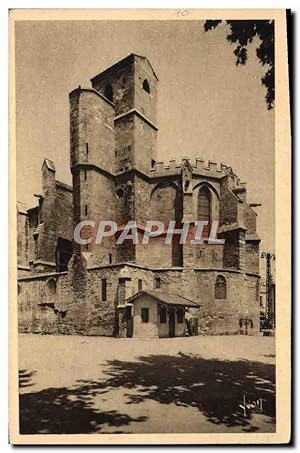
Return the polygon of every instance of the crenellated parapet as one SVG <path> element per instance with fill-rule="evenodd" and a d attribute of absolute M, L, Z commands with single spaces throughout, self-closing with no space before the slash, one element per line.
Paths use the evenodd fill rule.
<path fill-rule="evenodd" d="M 188 161 L 192 169 L 193 175 L 210 177 L 220 179 L 230 175 L 231 184 L 231 188 L 234 189 L 246 190 L 246 183 L 242 182 L 238 176 L 233 172 L 232 168 L 222 163 L 218 163 L 212 160 L 206 161 L 199 158 L 193 159 L 187 158 L 183 158 L 180 160 L 173 159 L 168 161 L 159 161 L 150 169 L 149 174 L 152 178 L 167 176 L 179 175 L 181 172 L 184 164 Z"/>

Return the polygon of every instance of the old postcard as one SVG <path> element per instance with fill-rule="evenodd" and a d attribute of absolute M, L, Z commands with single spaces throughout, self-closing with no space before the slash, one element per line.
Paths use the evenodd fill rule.
<path fill-rule="evenodd" d="M 17 444 L 245 444 L 289 443 L 291 422 L 290 297 L 290 187 L 291 151 L 286 10 L 11 10 L 10 15 L 10 443 Z"/>

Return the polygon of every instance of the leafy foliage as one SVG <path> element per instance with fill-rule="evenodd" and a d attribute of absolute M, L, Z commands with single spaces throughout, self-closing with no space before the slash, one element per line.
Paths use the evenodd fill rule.
<path fill-rule="evenodd" d="M 229 28 L 229 32 L 226 38 L 229 42 L 237 44 L 234 50 L 234 54 L 236 57 L 236 65 L 245 64 L 248 58 L 247 51 L 247 47 L 253 40 L 256 35 L 260 40 L 260 44 L 256 50 L 256 54 L 259 61 L 263 66 L 269 66 L 261 81 L 266 88 L 266 93 L 265 97 L 268 109 L 274 108 L 275 96 L 274 67 L 275 63 L 274 46 L 274 20 L 227 20 L 226 22 Z M 220 20 L 206 20 L 204 26 L 205 31 L 211 30 L 217 27 L 222 21 Z"/>

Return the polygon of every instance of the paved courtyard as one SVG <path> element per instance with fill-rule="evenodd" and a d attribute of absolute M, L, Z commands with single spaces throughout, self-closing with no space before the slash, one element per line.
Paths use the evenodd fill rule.
<path fill-rule="evenodd" d="M 147 433 L 176 432 L 180 433 L 239 432 L 275 432 L 275 340 L 270 337 L 227 336 L 197 337 L 152 340 L 140 339 L 119 339 L 96 337 L 37 335 L 20 334 L 19 342 L 20 421 L 22 433 L 62 433 L 66 434 L 81 433 Z M 243 399 L 244 394 L 248 402 L 262 397 L 262 412 L 248 411 L 246 418 L 239 406 Z"/>

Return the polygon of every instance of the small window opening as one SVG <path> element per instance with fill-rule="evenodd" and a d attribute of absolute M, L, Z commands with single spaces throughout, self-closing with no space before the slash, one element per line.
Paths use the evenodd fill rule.
<path fill-rule="evenodd" d="M 153 159 L 151 159 L 151 168 L 155 168 L 154 167 L 156 163 L 157 162 Z"/>
<path fill-rule="evenodd" d="M 227 295 L 227 289 L 226 280 L 224 276 L 220 275 L 218 276 L 217 276 L 215 284 L 215 299 L 226 299 Z"/>
<path fill-rule="evenodd" d="M 162 324 L 166 323 L 167 317 L 167 315 L 166 308 L 161 308 L 160 313 L 160 323 L 164 323 Z"/>
<path fill-rule="evenodd" d="M 260 307 L 262 308 L 264 306 L 263 303 L 263 296 L 260 296 Z"/>
<path fill-rule="evenodd" d="M 143 87 L 144 91 L 147 91 L 145 92 L 150 93 L 150 88 L 149 83 L 146 78 L 143 82 Z"/>
<path fill-rule="evenodd" d="M 56 292 L 56 280 L 54 279 L 50 279 L 49 281 L 48 279 L 47 285 L 49 290 L 51 294 L 55 294 Z"/>
<path fill-rule="evenodd" d="M 142 279 L 138 279 L 138 291 L 141 291 L 143 288 L 143 280 Z"/>
<path fill-rule="evenodd" d="M 141 314 L 142 322 L 147 323 L 149 322 L 149 308 L 142 308 L 141 310 Z"/>
<path fill-rule="evenodd" d="M 116 193 L 118 198 L 121 199 L 119 198 L 123 198 L 125 194 L 125 190 L 121 187 L 119 188 L 118 188 Z"/>
<path fill-rule="evenodd" d="M 56 255 L 56 271 L 59 272 L 67 271 L 68 269 L 68 263 L 73 253 L 73 245 L 72 241 L 61 238 L 57 238 Z"/>
<path fill-rule="evenodd" d="M 85 168 L 84 173 L 84 179 L 86 182 L 87 178 L 87 171 Z"/>
<path fill-rule="evenodd" d="M 155 277 L 155 283 L 154 281 L 155 285 L 155 289 L 157 289 L 161 287 L 161 281 L 160 277 Z"/>
<path fill-rule="evenodd" d="M 109 257 L 109 264 L 112 264 L 112 255 L 110 252 Z"/>
<path fill-rule="evenodd" d="M 89 206 L 85 205 L 85 216 L 89 215 L 88 214 L 88 207 Z"/>
<path fill-rule="evenodd" d="M 88 156 L 89 152 L 89 146 L 87 142 L 86 144 L 86 156 Z"/>
<path fill-rule="evenodd" d="M 107 99 L 112 102 L 113 102 L 113 89 L 111 85 L 107 85 L 105 88 L 104 94 Z"/>
<path fill-rule="evenodd" d="M 107 279 L 102 279 L 101 282 L 101 291 L 102 301 L 107 301 Z"/>

